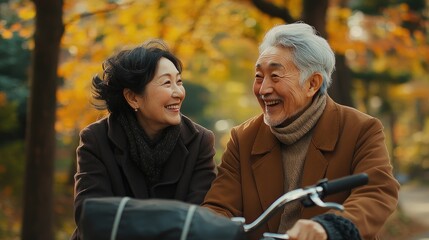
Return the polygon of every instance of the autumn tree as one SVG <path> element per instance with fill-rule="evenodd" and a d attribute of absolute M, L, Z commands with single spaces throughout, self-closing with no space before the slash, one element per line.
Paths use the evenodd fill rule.
<path fill-rule="evenodd" d="M 20 27 L 19 19 L 14 11 L 10 11 L 9 5 L 0 5 L 0 113 L 0 202 L 0 239 L 11 239 L 15 234 L 12 227 L 16 225 L 16 216 L 21 216 L 14 211 L 10 211 L 11 208 L 21 209 L 20 205 L 22 197 L 22 193 L 24 165 L 24 148 L 26 103 L 28 92 L 27 83 L 30 51 L 22 47 L 27 42 L 26 38 L 14 31 Z"/>
<path fill-rule="evenodd" d="M 101 64 L 107 57 L 120 49 L 139 44 L 151 38 L 162 38 L 167 42 L 171 49 L 184 63 L 183 80 L 188 93 L 185 101 L 183 111 L 213 130 L 215 122 L 221 119 L 228 119 L 235 124 L 254 114 L 259 108 L 251 92 L 251 80 L 253 76 L 254 61 L 257 57 L 257 41 L 268 27 L 280 21 L 260 13 L 249 4 L 245 6 L 238 2 L 221 0 L 199 1 L 162 1 L 133 1 L 121 6 L 114 11 L 103 12 L 99 9 L 107 9 L 115 3 L 96 0 L 79 2 L 78 7 L 73 8 L 74 2 L 70 2 L 65 13 L 66 31 L 62 41 L 63 53 L 63 60 L 58 73 L 64 78 L 64 84 L 58 91 L 57 130 L 64 139 L 76 139 L 76 131 L 97 119 L 103 117 L 104 113 L 97 112 L 90 104 L 90 79 L 96 74 L 102 71 Z M 204 106 L 194 104 L 194 97 L 204 97 Z M 84 18 L 75 16 L 89 16 Z M 197 112 L 192 108 L 199 108 Z"/>
<path fill-rule="evenodd" d="M 423 168 L 424 164 L 415 164 L 421 162 L 424 157 L 409 156 L 403 151 L 404 147 L 400 147 L 401 139 L 395 131 L 401 118 L 405 116 L 403 102 L 407 101 L 414 105 L 411 109 L 415 109 L 415 120 L 409 121 L 408 126 L 412 131 L 423 132 L 425 128 L 425 117 L 422 99 L 427 99 L 427 93 L 421 93 L 428 90 L 424 83 L 427 79 L 429 72 L 427 65 L 429 58 L 429 49 L 427 45 L 428 23 L 426 14 L 427 10 L 426 2 L 422 0 L 404 0 L 378 1 L 362 0 L 354 2 L 351 7 L 362 14 L 361 20 L 356 22 L 356 26 L 366 30 L 363 35 L 367 44 L 366 50 L 357 53 L 352 62 L 353 75 L 357 80 L 357 87 L 361 87 L 360 94 L 364 107 L 368 113 L 379 116 L 385 119 L 387 130 L 389 136 L 392 162 L 396 172 L 404 172 L 404 165 L 399 162 L 408 162 L 412 159 L 416 168 Z M 420 145 L 416 141 L 407 137 L 401 137 L 405 140 L 402 145 Z M 398 91 L 401 86 L 407 90 Z"/>
<path fill-rule="evenodd" d="M 408 2 L 411 10 L 417 9 L 422 0 L 360 0 L 356 1 L 342 0 L 317 1 L 299 0 L 216 0 L 142 1 L 68 0 L 63 3 L 64 34 L 61 39 L 61 19 L 58 13 L 61 2 L 44 6 L 45 2 L 33 0 L 38 7 L 35 41 L 27 34 L 35 29 L 19 29 L 21 24 L 33 27 L 34 10 L 28 0 L 18 0 L 20 6 L 15 10 L 22 21 L 12 26 L 5 26 L 3 10 L 1 13 L 0 34 L 10 37 L 12 33 L 26 36 L 28 48 L 33 50 L 31 105 L 29 101 L 28 142 L 25 212 L 23 231 L 25 237 L 44 236 L 35 231 L 51 232 L 52 155 L 55 148 L 52 126 L 52 108 L 56 106 L 55 130 L 62 146 L 69 144 L 70 153 L 60 160 L 74 162 L 78 131 L 91 122 L 105 115 L 94 110 L 90 104 L 90 81 L 94 74 L 100 73 L 102 61 L 121 48 L 137 45 L 150 38 L 164 38 L 174 52 L 184 63 L 183 77 L 188 94 L 182 111 L 213 130 L 220 142 L 227 140 L 229 127 L 249 117 L 260 113 L 260 108 L 251 91 L 251 83 L 253 79 L 254 63 L 258 55 L 257 46 L 266 30 L 274 25 L 302 20 L 314 26 L 320 34 L 328 39 L 338 58 L 335 74 L 346 74 L 335 78 L 329 94 L 339 102 L 347 103 L 351 97 L 355 100 L 368 93 L 369 100 L 380 89 L 387 92 L 387 87 L 374 79 L 366 91 L 353 81 L 354 90 L 350 92 L 351 78 L 347 69 L 342 72 L 345 56 L 356 77 L 362 78 L 366 76 L 362 69 L 368 69 L 374 72 L 385 69 L 411 69 L 414 76 L 422 72 L 428 61 L 427 32 L 422 34 L 421 29 L 428 25 L 415 20 L 415 15 L 409 14 L 404 3 L 392 12 L 384 11 L 381 23 L 363 17 L 369 21 L 362 28 L 377 37 L 377 41 L 363 41 L 350 39 L 349 22 L 359 15 L 349 8 L 349 3 L 376 4 L 378 9 L 382 10 L 380 3 L 393 2 Z M 403 27 L 410 26 L 411 35 L 395 22 L 398 15 L 403 16 Z M 53 93 L 58 80 L 57 73 L 61 81 L 56 97 Z M 65 193 L 72 195 L 71 186 L 61 186 Z M 379 26 L 396 26 L 388 33 L 386 28 L 380 30 Z M 60 65 L 56 73 L 57 62 L 55 62 L 60 50 Z M 62 179 L 64 170 L 60 169 L 56 176 Z M 3 115 L 11 118 L 12 107 Z M 0 94 L 0 105 L 6 103 L 4 96 Z M 413 103 L 403 103 L 409 111 Z M 12 49 L 0 42 L 0 48 Z M 224 150 L 223 145 L 219 144 L 219 154 Z M 0 172 L 2 180 L 9 177 Z M 420 79 L 427 79 L 427 75 L 421 74 Z M 13 161 L 18 154 L 10 154 Z M 57 49 L 60 38 L 61 50 Z M 14 81 L 6 80 L 8 84 Z"/>
<path fill-rule="evenodd" d="M 24 139 L 25 131 L 25 112 L 26 106 L 25 102 L 28 94 L 27 84 L 27 79 L 29 60 L 29 53 L 28 49 L 22 49 L 21 47 L 25 42 L 26 40 L 16 34 L 11 33 L 10 38 L 5 38 L 0 35 L 0 56 L 2 56 L 0 60 L 0 93 L 5 94 L 7 102 L 15 108 L 15 112 L 12 114 L 16 116 L 16 119 L 10 123 L 17 126 L 14 128 L 0 127 L 0 133 L 2 137 L 0 140 L 0 145 L 16 140 L 20 141 Z M 11 113 L 4 116 L 12 117 Z M 1 121 L 2 123 L 6 123 L 8 121 Z"/>
<path fill-rule="evenodd" d="M 366 61 L 357 60 L 351 64 L 353 69 L 353 77 L 361 81 L 364 89 L 363 100 L 367 112 L 371 112 L 370 99 L 375 92 L 387 94 L 387 86 L 401 84 L 409 81 L 413 76 L 416 77 L 424 72 L 425 55 L 418 56 L 426 51 L 424 46 L 425 24 L 424 16 L 425 6 L 425 0 L 401 0 L 379 1 L 361 0 L 354 2 L 351 6 L 352 10 L 361 12 L 365 16 L 355 26 L 365 30 L 364 36 L 365 40 L 368 44 L 365 51 L 358 53 L 356 59 L 369 59 Z M 381 112 L 389 112 L 391 108 L 388 102 L 388 96 L 384 96 L 381 100 L 385 101 L 380 109 Z M 370 89 L 378 85 L 376 92 Z M 403 59 L 408 59 L 410 60 L 402 63 Z"/>
<path fill-rule="evenodd" d="M 57 73 L 57 69 L 59 60 L 60 44 L 64 29 L 62 19 L 62 1 L 54 0 L 50 1 L 44 0 L 33 0 L 36 13 L 35 22 L 34 45 L 32 60 L 30 83 L 30 94 L 28 102 L 28 111 L 26 141 L 26 167 L 23 211 L 22 239 L 27 240 L 41 239 L 42 240 L 54 240 L 53 219 L 53 182 L 55 142 L 55 131 L 56 93 L 58 80 Z"/>

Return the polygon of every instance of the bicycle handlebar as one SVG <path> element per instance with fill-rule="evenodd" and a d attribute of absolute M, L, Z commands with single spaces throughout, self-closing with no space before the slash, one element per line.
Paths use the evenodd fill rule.
<path fill-rule="evenodd" d="M 359 186 L 366 185 L 368 182 L 368 175 L 365 173 L 360 173 L 362 174 L 357 174 L 348 176 L 325 182 L 319 182 L 318 186 L 322 186 L 324 195 L 328 195 L 340 192 L 354 188 Z"/>
<path fill-rule="evenodd" d="M 266 222 L 269 218 L 280 210 L 287 203 L 297 200 L 302 200 L 304 205 L 309 206 L 315 204 L 322 207 L 334 208 L 338 210 L 342 210 L 344 209 L 342 205 L 335 203 L 325 203 L 320 199 L 327 195 L 336 193 L 364 185 L 368 183 L 368 175 L 365 173 L 361 173 L 340 178 L 330 181 L 323 179 L 315 185 L 304 188 L 300 188 L 286 193 L 280 197 L 265 210 L 256 220 L 249 224 L 244 224 L 243 227 L 245 232 L 249 232 L 254 230 Z M 231 220 L 244 223 L 245 219 L 241 217 L 236 217 Z"/>

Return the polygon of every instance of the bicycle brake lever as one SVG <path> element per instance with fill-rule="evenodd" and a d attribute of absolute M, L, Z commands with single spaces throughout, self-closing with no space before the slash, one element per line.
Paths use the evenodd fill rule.
<path fill-rule="evenodd" d="M 289 235 L 285 233 L 284 234 L 274 233 L 269 233 L 267 232 L 263 234 L 263 237 L 266 238 L 282 239 L 289 239 Z"/>
<path fill-rule="evenodd" d="M 239 222 L 237 223 L 245 224 L 245 218 L 243 217 L 232 217 L 230 220 L 234 222 Z"/>
<path fill-rule="evenodd" d="M 344 207 L 340 204 L 332 202 L 324 202 L 322 201 L 317 193 L 311 193 L 310 195 L 309 193 L 309 198 L 310 198 L 312 202 L 318 206 L 325 208 L 330 208 L 335 209 L 340 211 L 344 211 Z"/>

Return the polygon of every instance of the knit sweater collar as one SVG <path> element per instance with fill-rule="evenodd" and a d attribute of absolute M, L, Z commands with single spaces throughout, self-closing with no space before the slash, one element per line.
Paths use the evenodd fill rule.
<path fill-rule="evenodd" d="M 293 144 L 303 137 L 306 134 L 315 126 L 318 120 L 322 114 L 324 109 L 326 105 L 326 94 L 321 95 L 317 95 L 314 99 L 310 106 L 298 117 L 294 121 L 287 125 L 283 127 L 270 127 L 271 131 L 276 137 L 278 140 L 284 144 L 289 145 Z"/>

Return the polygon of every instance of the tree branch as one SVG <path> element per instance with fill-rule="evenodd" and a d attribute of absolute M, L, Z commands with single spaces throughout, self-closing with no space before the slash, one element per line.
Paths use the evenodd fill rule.
<path fill-rule="evenodd" d="M 115 10 L 119 8 L 124 6 L 131 5 L 135 2 L 134 1 L 130 1 L 122 4 L 112 3 L 108 4 L 104 9 L 100 9 L 93 12 L 85 12 L 74 16 L 69 19 L 64 25 L 67 25 L 79 20 L 89 17 L 99 14 L 102 14 L 110 12 Z"/>
<path fill-rule="evenodd" d="M 201 4 L 197 12 L 199 13 L 194 17 L 194 20 L 187 30 L 181 35 L 183 37 L 178 38 L 175 43 L 173 48 L 172 51 L 173 52 L 177 53 L 181 45 L 184 41 L 185 37 L 193 33 L 194 32 L 199 21 L 203 15 L 204 11 L 207 7 L 210 4 L 211 0 L 207 0 L 202 4 Z"/>
<path fill-rule="evenodd" d="M 297 21 L 297 20 L 292 17 L 288 9 L 279 7 L 269 2 L 262 0 L 252 0 L 252 2 L 260 11 L 269 15 L 275 17 L 279 18 L 283 20 L 287 23 L 291 23 Z"/>

